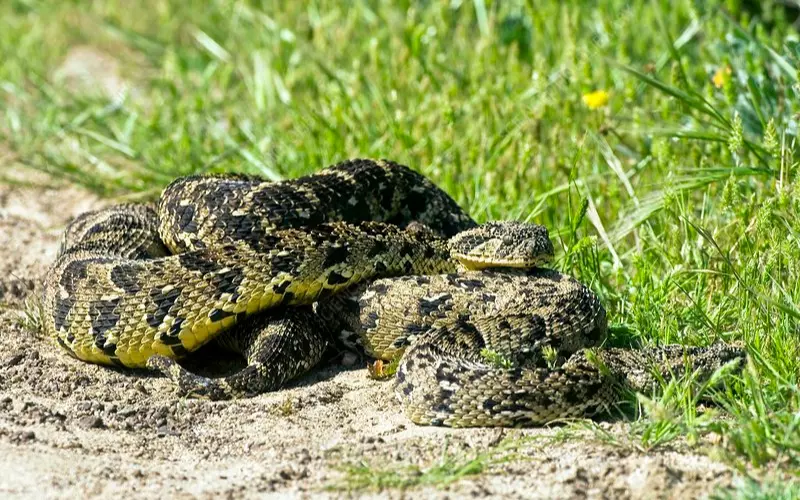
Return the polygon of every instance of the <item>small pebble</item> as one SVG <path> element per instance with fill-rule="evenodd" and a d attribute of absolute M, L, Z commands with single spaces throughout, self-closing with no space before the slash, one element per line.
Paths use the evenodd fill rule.
<path fill-rule="evenodd" d="M 341 365 L 347 367 L 352 366 L 356 364 L 358 360 L 358 356 L 354 353 L 350 352 L 347 352 L 343 354 L 341 361 Z"/>
<path fill-rule="evenodd" d="M 156 431 L 158 437 L 173 436 L 178 436 L 179 434 L 180 433 L 175 430 L 168 427 L 170 426 L 164 425 L 159 427 L 158 427 Z"/>
<path fill-rule="evenodd" d="M 22 361 L 24 357 L 24 353 L 17 353 L 7 358 L 3 364 L 7 367 L 12 367 L 18 364 Z"/>
<path fill-rule="evenodd" d="M 130 406 L 126 406 L 118 410 L 117 414 L 121 417 L 128 417 L 136 413 L 136 409 L 134 407 Z"/>
<path fill-rule="evenodd" d="M 103 428 L 104 424 L 101 418 L 99 417 L 88 415 L 90 416 L 85 416 L 78 419 L 77 424 L 80 428 L 87 429 L 94 429 Z"/>

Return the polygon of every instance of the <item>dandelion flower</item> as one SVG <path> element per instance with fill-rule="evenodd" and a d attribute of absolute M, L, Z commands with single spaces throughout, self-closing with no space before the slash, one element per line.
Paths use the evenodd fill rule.
<path fill-rule="evenodd" d="M 730 80 L 732 71 L 730 66 L 723 66 L 718 69 L 712 77 L 712 81 L 715 87 L 719 89 L 726 85 Z"/>
<path fill-rule="evenodd" d="M 582 100 L 586 106 L 591 109 L 597 109 L 605 106 L 609 103 L 610 94 L 602 89 L 582 95 Z"/>

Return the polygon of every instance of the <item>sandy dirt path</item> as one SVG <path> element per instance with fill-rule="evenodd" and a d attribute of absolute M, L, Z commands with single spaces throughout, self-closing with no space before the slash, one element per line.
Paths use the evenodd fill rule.
<path fill-rule="evenodd" d="M 0 497 L 73 497 L 123 494 L 135 498 L 188 498 L 273 496 L 330 497 L 365 495 L 396 498 L 416 496 L 452 497 L 496 495 L 533 498 L 685 498 L 703 496 L 735 480 L 733 471 L 701 454 L 669 449 L 647 453 L 582 439 L 558 440 L 560 429 L 500 430 L 483 429 L 459 430 L 419 427 L 409 423 L 395 406 L 390 383 L 368 380 L 362 362 L 345 368 L 338 356 L 286 389 L 247 400 L 228 402 L 210 402 L 177 398 L 166 380 L 143 373 L 129 373 L 83 363 L 70 358 L 20 320 L 20 312 L 56 255 L 60 232 L 71 216 L 102 204 L 91 195 L 76 189 L 48 190 L 0 187 L 0 344 Z M 385 490 L 346 489 L 354 483 L 346 468 L 363 462 L 376 470 L 397 469 L 410 464 L 425 470 L 440 463 L 444 454 L 460 461 L 527 438 L 539 438 L 518 448 L 516 458 L 489 466 L 481 473 L 444 485 Z M 625 423 L 604 424 L 609 432 L 624 434 Z"/>

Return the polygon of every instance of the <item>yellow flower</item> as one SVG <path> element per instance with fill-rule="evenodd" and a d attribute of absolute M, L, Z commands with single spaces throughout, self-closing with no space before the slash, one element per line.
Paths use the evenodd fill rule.
<path fill-rule="evenodd" d="M 717 70 L 712 78 L 712 81 L 716 88 L 721 88 L 725 85 L 730 81 L 731 77 L 732 69 L 728 66 L 723 66 Z"/>
<path fill-rule="evenodd" d="M 596 91 L 585 94 L 582 97 L 584 104 L 591 109 L 597 109 L 605 106 L 609 103 L 610 94 L 603 90 L 596 90 Z"/>

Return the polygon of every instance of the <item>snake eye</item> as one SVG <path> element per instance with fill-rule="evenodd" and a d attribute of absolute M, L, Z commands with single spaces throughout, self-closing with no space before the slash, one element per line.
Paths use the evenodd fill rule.
<path fill-rule="evenodd" d="M 509 235 L 504 235 L 502 238 L 502 243 L 505 245 L 512 245 L 514 241 L 513 238 Z"/>

